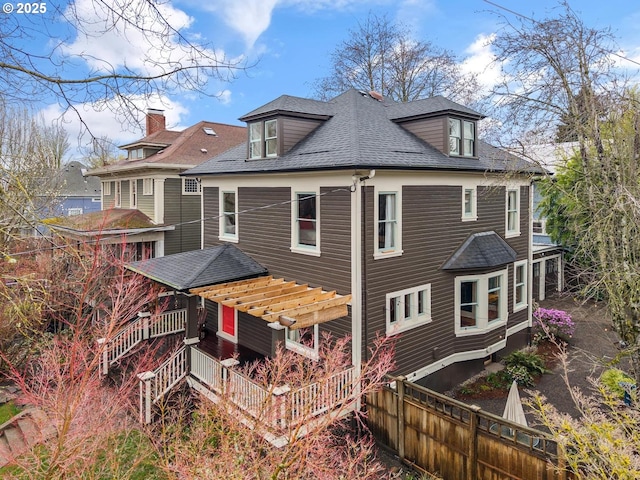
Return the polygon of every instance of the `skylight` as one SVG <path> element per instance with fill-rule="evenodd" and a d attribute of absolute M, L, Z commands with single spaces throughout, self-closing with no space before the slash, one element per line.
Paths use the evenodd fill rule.
<path fill-rule="evenodd" d="M 213 128 L 207 127 L 203 127 L 203 132 L 204 130 L 205 134 L 215 136 L 217 135 Z"/>

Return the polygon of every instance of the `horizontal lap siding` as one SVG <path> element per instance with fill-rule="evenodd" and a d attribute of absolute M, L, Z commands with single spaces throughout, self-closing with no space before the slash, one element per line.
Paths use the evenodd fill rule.
<path fill-rule="evenodd" d="M 197 195 L 182 195 L 182 180 L 178 178 L 170 178 L 165 181 L 164 189 L 165 203 L 165 224 L 176 226 L 175 230 L 165 232 L 165 255 L 199 249 L 201 244 L 200 233 L 200 197 Z"/>
<path fill-rule="evenodd" d="M 500 340 L 500 335 L 504 335 L 504 327 L 483 335 L 456 338 L 454 332 L 454 288 L 456 274 L 442 271 L 441 266 L 471 233 L 493 230 L 504 237 L 505 211 L 505 187 L 478 187 L 478 220 L 474 222 L 462 222 L 462 191 L 460 186 L 404 186 L 402 193 L 402 245 L 404 253 L 399 257 L 374 260 L 373 230 L 376 217 L 373 210 L 374 201 L 372 188 L 367 188 L 366 198 L 367 232 L 366 236 L 367 308 L 368 335 L 370 342 L 377 332 L 385 332 L 386 294 L 424 284 L 431 283 L 432 322 L 402 333 L 397 346 L 397 361 L 399 372 L 411 372 L 434 362 L 434 347 L 438 348 L 436 355 L 440 358 L 459 352 L 485 347 Z M 521 237 L 506 240 L 518 252 L 518 259 L 527 259 L 526 210 L 528 203 L 526 189 L 521 189 L 523 233 Z M 510 323 L 517 317 L 522 321 L 526 319 L 526 310 L 510 316 Z M 509 310 L 512 311 L 512 281 L 510 276 L 509 301 Z M 513 275 L 512 266 L 509 266 L 509 276 Z"/>
<path fill-rule="evenodd" d="M 317 127 L 321 122 L 317 120 L 296 119 L 284 117 L 281 122 L 283 149 L 283 153 L 286 153 L 301 140 Z"/>
<path fill-rule="evenodd" d="M 327 290 L 335 290 L 340 294 L 351 294 L 350 268 L 350 193 L 348 187 L 323 187 L 320 191 L 320 243 L 321 253 L 320 257 L 291 252 L 291 189 L 282 187 L 276 188 L 261 188 L 239 187 L 238 192 L 238 209 L 241 213 L 238 218 L 239 248 L 268 269 L 270 275 L 301 283 L 307 283 L 312 287 L 321 287 Z M 204 201 L 205 217 L 217 217 L 212 220 L 205 220 L 204 237 L 204 246 L 219 245 L 217 216 L 219 212 L 218 187 L 206 187 L 204 191 Z M 328 323 L 324 326 L 337 334 L 351 333 L 350 320 L 346 318 Z"/>
<path fill-rule="evenodd" d="M 154 195 L 143 195 L 143 180 L 139 179 L 137 184 L 138 200 L 138 209 L 149 217 L 155 221 L 155 199 Z"/>
<path fill-rule="evenodd" d="M 448 138 L 446 131 L 447 124 L 446 119 L 440 118 L 433 119 L 421 120 L 402 123 L 402 127 L 406 129 L 418 137 L 427 142 L 439 150 L 445 152 L 445 145 L 444 141 Z"/>

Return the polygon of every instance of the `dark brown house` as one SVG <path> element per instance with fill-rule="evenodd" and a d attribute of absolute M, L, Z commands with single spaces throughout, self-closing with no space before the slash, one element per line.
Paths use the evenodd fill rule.
<path fill-rule="evenodd" d="M 430 387 L 447 388 L 481 369 L 483 364 L 510 350 L 525 345 L 531 320 L 531 179 L 537 168 L 477 138 L 479 113 L 441 97 L 397 104 L 362 91 L 351 90 L 327 102 L 283 96 L 241 117 L 248 127 L 248 141 L 184 173 L 183 178 L 198 179 L 203 188 L 203 248 L 231 243 L 264 267 L 272 277 L 348 298 L 347 315 L 325 314 L 320 306 L 310 321 L 308 312 L 317 307 L 306 305 L 303 330 L 297 322 L 295 309 L 291 307 L 278 316 L 275 304 L 257 310 L 247 298 L 261 291 L 258 283 L 239 294 L 202 289 L 196 293 L 206 298 L 211 333 L 266 355 L 271 353 L 276 339 L 312 357 L 315 349 L 301 346 L 300 338 L 317 338 L 322 330 L 352 337 L 354 366 L 367 355 L 366 347 L 377 334 L 397 337 L 397 373 Z"/>

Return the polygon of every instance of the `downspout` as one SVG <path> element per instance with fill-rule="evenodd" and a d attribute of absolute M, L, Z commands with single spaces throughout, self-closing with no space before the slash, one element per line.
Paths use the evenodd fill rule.
<path fill-rule="evenodd" d="M 361 199 L 361 210 L 362 238 L 362 251 L 360 255 L 361 269 L 361 285 L 362 291 L 361 295 L 362 307 L 362 324 L 364 340 L 364 361 L 369 361 L 369 354 L 368 343 L 369 333 L 367 317 L 367 256 L 367 244 L 368 228 L 366 208 L 367 203 L 366 190 L 366 180 L 371 179 L 375 176 L 376 170 L 370 170 L 368 175 L 363 176 L 358 179 L 361 184 L 360 188 L 362 192 Z"/>

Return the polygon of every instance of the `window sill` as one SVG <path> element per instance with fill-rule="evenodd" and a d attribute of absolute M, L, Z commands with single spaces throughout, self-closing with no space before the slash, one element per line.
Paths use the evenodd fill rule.
<path fill-rule="evenodd" d="M 517 237 L 521 235 L 521 233 L 518 229 L 518 231 L 507 231 L 505 234 L 505 238 L 510 238 Z"/>
<path fill-rule="evenodd" d="M 296 253 L 312 256 L 318 257 L 322 256 L 320 250 L 311 248 L 306 248 L 298 246 L 294 247 L 291 247 L 290 250 L 291 252 Z"/>
<path fill-rule="evenodd" d="M 526 303 L 522 303 L 524 304 L 518 304 L 514 305 L 513 309 L 513 313 L 515 313 L 524 310 L 528 307 L 528 304 Z"/>
<path fill-rule="evenodd" d="M 462 222 L 466 222 L 477 221 L 478 217 L 476 216 L 463 216 L 461 219 Z"/>
<path fill-rule="evenodd" d="M 237 243 L 239 242 L 239 238 L 236 236 L 237 237 L 223 236 L 218 236 L 218 239 L 221 241 L 232 243 Z"/>
<path fill-rule="evenodd" d="M 403 250 L 396 250 L 398 251 L 380 252 L 375 252 L 374 255 L 374 259 L 378 260 L 379 259 L 389 258 L 401 256 L 403 254 Z"/>
<path fill-rule="evenodd" d="M 456 327 L 455 333 L 456 337 L 472 336 L 485 334 L 490 332 L 500 327 L 504 327 L 507 323 L 507 319 L 504 319 L 491 324 L 483 328 L 473 327 L 469 327 L 466 329 L 461 329 Z"/>
<path fill-rule="evenodd" d="M 420 326 L 428 324 L 432 322 L 432 317 L 426 317 L 426 318 L 413 321 L 409 322 L 405 322 L 401 325 L 392 326 L 394 327 L 387 326 L 386 332 L 386 336 L 389 337 L 408 331 Z"/>

